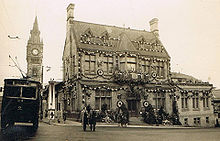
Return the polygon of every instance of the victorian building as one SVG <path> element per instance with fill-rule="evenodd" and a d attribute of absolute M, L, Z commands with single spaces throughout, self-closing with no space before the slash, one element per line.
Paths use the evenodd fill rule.
<path fill-rule="evenodd" d="M 43 42 L 40 38 L 40 30 L 39 32 L 37 17 L 35 17 L 35 21 L 33 27 L 33 28 L 30 33 L 31 35 L 28 41 L 26 50 L 27 50 L 26 56 L 27 64 L 27 76 L 31 79 L 33 80 L 42 82 L 43 80 L 42 68 L 43 50 Z"/>
<path fill-rule="evenodd" d="M 93 109 L 100 110 L 103 104 L 107 104 L 107 110 L 116 110 L 118 101 L 125 104 L 129 111 L 129 116 L 140 116 L 139 113 L 144 106 L 151 104 L 155 110 L 159 110 L 162 106 L 167 113 L 172 114 L 173 110 L 173 103 L 177 103 L 181 123 L 185 125 L 197 125 L 205 120 L 211 125 L 212 115 L 213 110 L 211 106 L 210 97 L 212 85 L 202 82 L 196 83 L 185 83 L 186 78 L 181 78 L 178 74 L 171 73 L 170 66 L 170 56 L 161 42 L 159 38 L 158 19 L 154 18 L 149 22 L 150 26 L 150 31 L 132 29 L 84 22 L 74 20 L 74 4 L 70 4 L 67 8 L 67 25 L 66 37 L 63 54 L 63 93 L 59 93 L 63 96 L 64 105 L 63 108 L 71 114 L 75 114 L 82 110 L 83 107 L 89 104 Z M 206 125 L 201 123 L 201 126 Z"/>
<path fill-rule="evenodd" d="M 209 82 L 203 82 L 191 76 L 179 73 L 175 73 L 173 72 L 171 73 L 172 85 L 176 86 L 177 92 L 176 90 L 175 94 L 177 97 L 177 102 L 179 111 L 180 121 L 184 126 L 196 126 L 211 127 L 215 125 L 215 119 L 213 107 L 213 85 L 208 83 Z"/>

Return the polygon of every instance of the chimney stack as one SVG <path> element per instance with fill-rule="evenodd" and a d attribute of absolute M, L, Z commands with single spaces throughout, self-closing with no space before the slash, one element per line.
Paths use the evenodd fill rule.
<path fill-rule="evenodd" d="M 74 16 L 74 9 L 75 5 L 71 3 L 70 3 L 68 7 L 67 8 L 67 23 L 70 19 L 70 21 L 73 20 Z"/>
<path fill-rule="evenodd" d="M 158 22 L 159 20 L 157 18 L 153 18 L 149 23 L 150 23 L 150 31 L 154 33 L 156 37 L 159 37 Z"/>

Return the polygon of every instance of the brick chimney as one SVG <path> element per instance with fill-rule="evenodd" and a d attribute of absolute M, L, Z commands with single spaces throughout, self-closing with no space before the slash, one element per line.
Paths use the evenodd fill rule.
<path fill-rule="evenodd" d="M 149 23 L 150 23 L 150 31 L 154 33 L 156 37 L 159 37 L 158 22 L 159 20 L 157 18 L 153 18 Z"/>
<path fill-rule="evenodd" d="M 72 19 L 73 21 L 74 15 L 74 9 L 75 5 L 71 3 L 70 3 L 68 7 L 67 8 L 67 22 L 71 21 Z"/>

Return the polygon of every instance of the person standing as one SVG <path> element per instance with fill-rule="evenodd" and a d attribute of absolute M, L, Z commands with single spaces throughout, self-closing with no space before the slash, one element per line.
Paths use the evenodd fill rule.
<path fill-rule="evenodd" d="M 82 118 L 83 130 L 86 131 L 86 126 L 88 123 L 88 114 L 86 109 L 84 108 L 82 112 Z"/>
<path fill-rule="evenodd" d="M 95 131 L 96 121 L 96 112 L 93 110 L 91 110 L 90 113 L 90 121 L 89 119 L 90 129 L 91 131 Z"/>

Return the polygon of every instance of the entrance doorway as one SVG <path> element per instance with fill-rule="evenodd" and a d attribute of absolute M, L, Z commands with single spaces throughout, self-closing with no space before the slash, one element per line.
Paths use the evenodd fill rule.
<path fill-rule="evenodd" d="M 138 112 L 139 106 L 140 101 L 139 101 L 135 99 L 131 100 L 127 100 L 128 105 L 128 109 L 130 117 L 134 117 L 138 116 Z"/>

